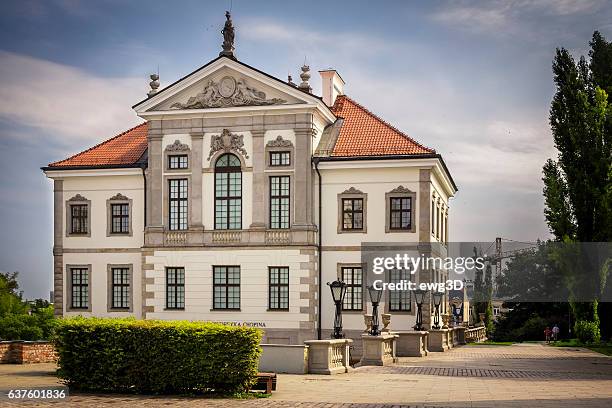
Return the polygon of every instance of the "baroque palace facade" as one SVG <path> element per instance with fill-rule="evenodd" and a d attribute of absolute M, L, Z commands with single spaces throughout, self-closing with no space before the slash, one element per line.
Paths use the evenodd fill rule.
<path fill-rule="evenodd" d="M 128 316 L 150 319 L 183 319 L 213 321 L 261 327 L 265 332 L 264 342 L 294 344 L 319 337 L 328 338 L 333 328 L 333 303 L 326 283 L 340 278 L 349 285 L 343 306 L 345 332 L 356 339 L 364 329 L 363 314 L 370 310 L 360 250 L 363 242 L 435 243 L 443 247 L 448 240 L 448 201 L 457 189 L 440 155 L 410 138 L 344 94 L 344 82 L 335 70 L 321 71 L 322 98 L 311 93 L 308 67 L 303 66 L 300 85 L 270 76 L 236 59 L 233 52 L 233 29 L 229 15 L 225 24 L 223 50 L 217 58 L 158 92 L 159 81 L 155 75 L 147 98 L 132 107 L 145 122 L 70 158 L 49 164 L 42 171 L 54 182 L 54 304 L 57 315 Z M 415 323 L 415 304 L 408 291 L 384 294 L 382 310 L 393 314 L 393 329 L 409 330 Z M 426 326 L 432 312 L 426 303 L 424 311 Z M 433 278 L 432 271 L 418 275 L 421 280 Z"/>

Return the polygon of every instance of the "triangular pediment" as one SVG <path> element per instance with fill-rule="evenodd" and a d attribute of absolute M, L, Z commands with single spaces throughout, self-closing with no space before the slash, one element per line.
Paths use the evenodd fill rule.
<path fill-rule="evenodd" d="M 157 94 L 133 106 L 137 113 L 158 111 L 173 112 L 171 111 L 210 110 L 222 108 L 238 108 L 262 106 L 284 106 L 310 104 L 317 104 L 319 99 L 292 86 L 276 78 L 270 76 L 249 66 L 228 58 L 219 58 L 162 90 Z"/>

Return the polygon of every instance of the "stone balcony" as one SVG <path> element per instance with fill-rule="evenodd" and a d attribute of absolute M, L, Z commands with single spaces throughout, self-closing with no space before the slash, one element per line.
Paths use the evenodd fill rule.
<path fill-rule="evenodd" d="M 295 228 L 283 230 L 273 229 L 216 230 L 192 229 L 181 231 L 169 231 L 162 228 L 148 227 L 145 233 L 145 247 L 197 247 L 260 246 L 294 246 L 315 245 L 317 236 L 316 227 L 306 228 Z"/>

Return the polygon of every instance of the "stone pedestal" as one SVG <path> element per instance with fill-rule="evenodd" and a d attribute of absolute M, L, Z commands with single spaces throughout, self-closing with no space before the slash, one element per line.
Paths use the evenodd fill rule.
<path fill-rule="evenodd" d="M 308 373 L 313 374 L 324 374 L 329 375 L 349 372 L 351 368 L 349 358 L 349 348 L 353 341 L 350 339 L 330 339 L 328 340 L 312 340 L 303 342 L 309 347 L 308 358 Z"/>
<path fill-rule="evenodd" d="M 457 341 L 459 345 L 464 345 L 466 344 L 465 335 L 466 328 L 464 327 L 457 327 L 454 329 L 457 335 Z"/>
<path fill-rule="evenodd" d="M 382 334 L 377 336 L 365 335 L 362 335 L 363 353 L 360 362 L 360 366 L 383 366 L 393 364 L 396 359 L 396 338 L 399 337 L 395 334 Z"/>
<path fill-rule="evenodd" d="M 448 342 L 448 335 L 449 329 L 441 329 L 435 330 L 431 329 L 433 330 L 429 330 L 428 339 L 428 350 L 434 352 L 444 352 L 449 349 Z"/>
<path fill-rule="evenodd" d="M 428 331 L 402 331 L 393 333 L 399 336 L 396 341 L 396 355 L 399 357 L 425 357 L 428 353 L 427 343 Z"/>

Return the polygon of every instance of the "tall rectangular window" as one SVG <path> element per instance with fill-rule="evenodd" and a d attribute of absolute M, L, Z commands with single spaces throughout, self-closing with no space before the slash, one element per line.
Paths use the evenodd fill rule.
<path fill-rule="evenodd" d="M 434 237 L 435 235 L 435 208 L 436 208 L 434 199 L 432 199 L 431 204 L 431 233 Z"/>
<path fill-rule="evenodd" d="M 269 309 L 274 310 L 289 310 L 289 267 L 269 267 Z"/>
<path fill-rule="evenodd" d="M 363 230 L 363 198 L 342 198 L 342 203 L 343 211 L 342 209 L 343 219 L 343 230 Z"/>
<path fill-rule="evenodd" d="M 129 309 L 129 297 L 130 289 L 129 274 L 129 268 L 125 267 L 111 268 L 111 275 L 112 282 L 111 286 L 112 300 L 111 305 L 113 309 Z"/>
<path fill-rule="evenodd" d="M 215 166 L 215 218 L 214 225 L 215 229 L 242 229 L 242 173 L 240 160 L 235 156 L 231 154 L 225 154 L 218 159 Z"/>
<path fill-rule="evenodd" d="M 236 310 L 240 309 L 240 266 L 213 266 L 213 309 L 231 309 Z"/>
<path fill-rule="evenodd" d="M 166 309 L 185 309 L 185 272 L 184 268 L 174 267 L 168 267 L 166 270 Z"/>
<path fill-rule="evenodd" d="M 290 161 L 290 152 L 286 151 L 282 151 L 284 152 L 270 152 L 270 160 L 269 162 L 270 166 L 288 166 L 291 164 Z"/>
<path fill-rule="evenodd" d="M 169 230 L 186 230 L 187 228 L 188 192 L 188 179 L 169 179 Z"/>
<path fill-rule="evenodd" d="M 71 224 L 71 233 L 76 234 L 88 234 L 88 204 L 70 204 Z"/>
<path fill-rule="evenodd" d="M 111 204 L 111 233 L 129 233 L 129 204 Z"/>
<path fill-rule="evenodd" d="M 362 310 L 363 308 L 362 296 L 363 292 L 363 286 L 362 267 L 342 267 L 341 271 L 342 275 L 342 280 L 346 285 L 346 291 L 343 303 L 343 310 Z"/>
<path fill-rule="evenodd" d="M 411 222 L 412 200 L 410 197 L 390 197 L 390 230 L 411 230 Z"/>
<path fill-rule="evenodd" d="M 411 296 L 410 291 L 406 289 L 407 290 L 389 290 L 389 311 L 411 311 Z M 399 283 L 403 280 L 410 280 L 410 272 L 404 269 L 398 270 L 393 268 L 390 272 L 390 283 Z"/>
<path fill-rule="evenodd" d="M 168 168 L 171 169 L 187 169 L 188 167 L 188 156 L 186 155 L 169 155 L 168 158 Z"/>
<path fill-rule="evenodd" d="M 88 268 L 70 268 L 71 278 L 71 309 L 88 309 L 89 305 L 89 272 Z"/>
<path fill-rule="evenodd" d="M 272 176 L 270 179 L 270 227 L 273 229 L 286 229 L 290 227 L 290 176 Z"/>

